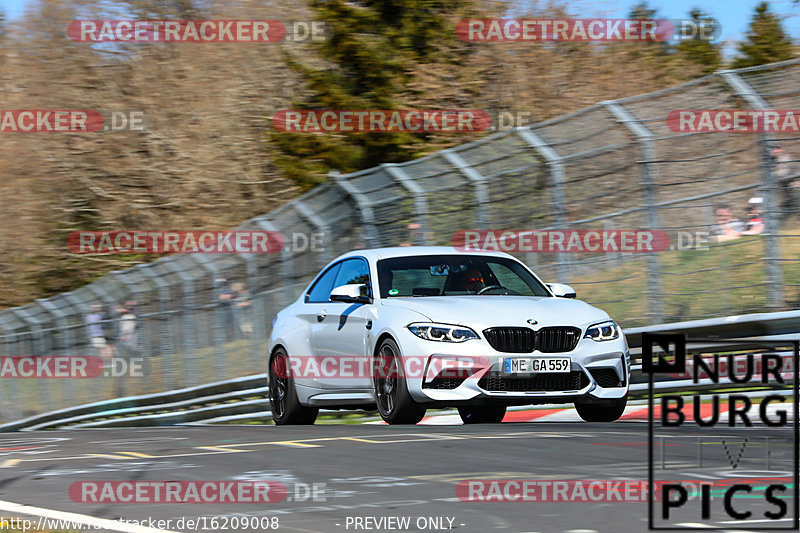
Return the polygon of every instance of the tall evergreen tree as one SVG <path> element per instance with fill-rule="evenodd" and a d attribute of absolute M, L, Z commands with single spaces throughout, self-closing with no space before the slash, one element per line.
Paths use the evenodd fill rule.
<path fill-rule="evenodd" d="M 709 38 L 711 34 L 716 34 L 718 30 L 718 23 L 708 14 L 697 8 L 690 10 L 691 19 L 698 31 L 690 37 L 681 39 L 676 49 L 679 56 L 700 67 L 702 74 L 709 74 L 719 69 L 721 62 L 721 44 L 715 43 Z"/>
<path fill-rule="evenodd" d="M 656 18 L 656 9 L 650 7 L 646 1 L 643 1 L 633 5 L 629 13 L 629 18 L 632 19 L 651 19 L 651 20 Z"/>
<path fill-rule="evenodd" d="M 628 47 L 630 54 L 635 57 L 643 56 L 648 57 L 658 62 L 664 61 L 664 56 L 672 50 L 672 45 L 667 41 L 654 41 L 645 43 L 637 42 Z M 637 20 L 655 20 L 659 18 L 656 8 L 651 8 L 645 0 L 631 7 L 627 18 Z"/>
<path fill-rule="evenodd" d="M 732 61 L 732 68 L 742 68 L 791 59 L 795 56 L 791 39 L 783 29 L 780 17 L 770 11 L 768 3 L 764 1 L 757 6 L 748 30 L 747 39 L 738 46 L 739 55 Z"/>
<path fill-rule="evenodd" d="M 312 0 L 310 4 L 318 19 L 325 22 L 331 37 L 316 46 L 319 55 L 326 63 L 326 67 L 316 68 L 297 62 L 287 56 L 287 63 L 303 76 L 311 95 L 295 104 L 297 109 L 398 109 L 402 107 L 401 96 L 410 72 L 415 65 L 440 59 L 440 50 L 455 39 L 454 27 L 450 18 L 464 3 L 457 0 L 365 0 L 358 2 L 339 0 Z M 424 145 L 427 134 L 406 132 L 314 134 L 272 131 L 269 139 L 278 150 L 274 161 L 287 175 L 307 187 L 323 180 L 329 169 L 352 171 L 388 162 L 396 162 L 413 158 Z"/>

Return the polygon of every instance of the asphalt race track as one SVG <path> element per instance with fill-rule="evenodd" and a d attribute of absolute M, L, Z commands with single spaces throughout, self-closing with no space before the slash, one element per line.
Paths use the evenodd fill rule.
<path fill-rule="evenodd" d="M 647 479 L 648 452 L 647 424 L 636 422 L 601 424 L 539 422 L 473 426 L 435 426 L 323 425 L 300 427 L 250 426 L 200 426 L 0 434 L 0 500 L 113 520 L 172 519 L 172 531 L 203 530 L 202 523 L 192 529 L 175 527 L 177 519 L 206 517 L 205 531 L 223 531 L 223 517 L 274 517 L 279 531 L 306 532 L 380 531 L 539 532 L 638 532 L 647 530 L 648 503 L 625 501 L 537 502 L 461 502 L 456 492 L 459 481 L 481 479 L 583 480 Z M 756 427 L 739 431 L 749 440 L 743 449 L 729 437 L 724 447 L 710 431 L 688 426 L 681 437 L 655 451 L 656 479 L 719 479 L 786 476 L 792 431 Z M 73 482 L 91 480 L 146 481 L 270 480 L 282 482 L 287 488 L 287 500 L 272 504 L 192 504 L 75 503 L 67 491 Z M 715 511 L 713 519 L 731 531 L 748 530 L 744 525 L 735 525 Z M 409 517 L 409 528 L 397 529 L 398 522 L 376 522 L 381 517 Z M 698 443 L 705 437 L 703 463 L 698 465 Z M 696 505 L 681 523 L 692 523 L 692 515 L 699 515 Z M 770 466 L 764 466 L 766 447 L 770 447 Z M 318 491 L 315 498 L 309 494 L 315 483 Z M 737 454 L 736 470 L 729 462 Z M 662 464 L 660 449 L 668 450 Z M 217 517 L 216 528 L 210 527 L 212 517 Z M 787 518 L 776 525 L 790 526 Z M 357 516 L 370 520 L 357 523 Z"/>

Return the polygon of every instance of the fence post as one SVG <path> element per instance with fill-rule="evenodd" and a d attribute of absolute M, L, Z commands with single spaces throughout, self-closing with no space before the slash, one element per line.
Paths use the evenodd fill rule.
<path fill-rule="evenodd" d="M 183 347 L 183 357 L 185 358 L 186 380 L 186 386 L 192 386 L 197 385 L 196 348 L 196 338 L 197 318 L 195 314 L 197 305 L 195 298 L 194 286 L 192 282 L 192 278 L 173 261 L 173 272 L 180 278 L 183 289 L 183 309 L 181 314 L 182 318 L 184 346 Z"/>
<path fill-rule="evenodd" d="M 37 299 L 36 301 L 48 314 L 54 318 L 54 326 L 62 333 L 56 337 L 51 330 L 50 335 L 50 341 L 53 354 L 51 355 L 65 356 L 69 355 L 66 350 L 64 345 L 65 337 L 68 327 L 66 322 L 64 313 L 53 302 L 48 299 Z M 61 380 L 61 401 L 60 405 L 68 405 L 67 399 L 74 397 L 72 379 Z M 59 344 L 57 347 L 53 345 L 53 338 L 58 338 Z"/>
<path fill-rule="evenodd" d="M 112 318 L 110 319 L 112 331 L 115 323 L 114 314 L 116 301 L 103 287 L 96 283 L 92 283 L 86 286 L 89 292 L 95 296 L 97 301 L 101 302 L 104 310 L 108 310 Z M 113 395 L 108 391 L 113 391 L 113 382 L 115 378 L 111 377 L 111 372 L 106 374 L 105 369 L 102 378 L 93 379 L 91 387 L 93 390 L 93 395 L 97 400 Z M 107 321 L 101 319 L 100 323 L 108 346 L 111 350 L 112 360 L 111 365 L 113 368 L 113 361 L 115 340 L 107 338 L 105 331 L 107 327 Z M 105 367 L 110 363 L 104 360 L 102 365 Z"/>
<path fill-rule="evenodd" d="M 93 350 L 89 342 L 87 332 L 87 328 L 85 320 L 88 309 L 88 303 L 77 296 L 73 290 L 63 294 L 64 301 L 74 310 L 77 311 L 77 323 L 69 328 L 70 332 L 72 350 L 71 355 L 96 355 Z M 94 388 L 94 385 L 89 384 L 89 386 L 79 386 L 78 390 L 72 389 L 74 402 L 71 405 L 87 401 L 86 395 L 87 391 Z M 92 396 L 91 400 L 96 402 L 98 398 Z M 82 347 L 79 352 L 78 347 Z M 97 378 L 95 378 L 92 382 L 96 381 Z"/>
<path fill-rule="evenodd" d="M 364 234 L 365 246 L 369 248 L 379 247 L 381 243 L 380 235 L 377 229 L 375 218 L 369 201 L 364 194 L 360 192 L 357 188 L 347 181 L 346 177 L 342 175 L 337 171 L 330 171 L 328 177 L 356 202 L 364 228 Z"/>
<path fill-rule="evenodd" d="M 258 364 L 259 352 L 257 338 L 255 334 L 256 325 L 259 320 L 255 290 L 258 271 L 256 262 L 253 254 L 245 253 L 239 253 L 240 257 L 245 261 L 247 280 L 246 290 L 250 296 L 250 305 L 247 313 L 251 322 L 252 329 L 249 334 L 250 346 L 250 364 L 251 368 L 257 368 Z"/>
<path fill-rule="evenodd" d="M 22 354 L 28 356 L 39 356 L 43 354 L 43 341 L 40 322 L 31 316 L 27 309 L 20 307 L 10 308 L 9 311 L 17 316 L 21 321 L 25 323 L 27 327 L 27 331 L 30 336 L 31 342 L 31 353 Z"/>
<path fill-rule="evenodd" d="M 412 195 L 414 202 L 416 219 L 419 226 L 419 242 L 413 244 L 428 245 L 426 237 L 427 231 L 426 215 L 429 213 L 426 196 L 424 189 L 405 173 L 402 168 L 392 163 L 385 163 L 380 165 L 389 175 Z"/>
<path fill-rule="evenodd" d="M 7 384 L 0 392 L 0 397 L 3 401 L 0 405 L 0 412 L 5 412 L 10 420 L 16 420 L 22 418 L 24 413 L 23 409 L 22 398 L 19 392 L 19 385 L 17 379 L 4 379 L 0 378 L 0 385 Z M 10 342 L 15 342 L 17 333 L 10 328 L 5 327 L 5 316 L 9 311 L 0 313 L 0 329 L 3 333 L 0 337 L 2 344 L 0 355 L 5 356 L 20 355 L 12 350 L 8 349 L 9 338 L 14 339 Z"/>
<path fill-rule="evenodd" d="M 553 209 L 557 225 L 563 230 L 568 226 L 565 208 L 565 200 L 563 192 L 564 169 L 563 158 L 550 146 L 546 143 L 529 127 L 518 127 L 513 130 L 532 148 L 544 159 L 548 169 L 553 189 Z M 569 282 L 570 270 L 568 260 L 564 254 L 558 254 L 558 264 L 559 282 Z"/>
<path fill-rule="evenodd" d="M 211 310 L 210 316 L 212 321 L 211 327 L 213 331 L 214 347 L 214 356 L 216 360 L 215 370 L 217 375 L 217 379 L 224 378 L 227 373 L 227 355 L 225 349 L 225 345 L 229 333 L 226 329 L 227 318 L 220 302 L 219 297 L 220 285 L 216 280 L 219 274 L 219 270 L 205 254 L 197 254 L 197 262 L 209 275 L 211 291 L 211 300 L 210 304 Z"/>
<path fill-rule="evenodd" d="M 440 152 L 447 162 L 449 163 L 470 180 L 474 188 L 477 207 L 477 219 L 478 229 L 484 230 L 489 228 L 489 221 L 486 207 L 489 201 L 489 196 L 486 183 L 486 178 L 471 166 L 457 153 L 449 149 L 443 149 Z"/>
<path fill-rule="evenodd" d="M 162 362 L 162 385 L 165 391 L 173 388 L 174 369 L 173 368 L 174 349 L 172 341 L 172 336 L 169 330 L 169 312 L 166 310 L 167 304 L 170 300 L 168 284 L 162 280 L 159 274 L 153 273 L 151 267 L 155 263 L 150 263 L 143 266 L 141 272 L 156 285 L 158 293 L 158 311 L 159 351 Z"/>
<path fill-rule="evenodd" d="M 19 398 L 13 398 L 13 395 L 7 393 L 4 385 L 8 380 L 0 378 L 0 418 L 2 417 L 5 406 L 14 405 L 14 403 L 19 403 Z M 14 413 L 10 413 L 8 417 L 12 420 L 19 418 L 19 416 Z M 4 338 L 4 334 L 0 333 L 0 339 Z M 0 351 L 0 356 L 4 355 L 2 351 Z M 4 420 L 5 423 L 11 420 Z"/>
<path fill-rule="evenodd" d="M 280 303 L 284 306 L 288 305 L 294 300 L 294 292 L 292 288 L 293 256 L 291 251 L 285 245 L 281 251 L 281 276 L 284 282 L 283 290 L 284 300 Z M 260 218 L 255 221 L 258 226 L 267 231 L 280 233 L 279 228 L 271 222 L 262 218 Z"/>
<path fill-rule="evenodd" d="M 175 380 L 177 378 L 177 387 L 181 388 L 189 385 L 194 373 L 190 366 L 194 363 L 193 359 L 194 355 L 190 344 L 194 344 L 192 323 L 186 321 L 187 287 L 191 291 L 191 284 L 186 282 L 187 278 L 182 267 L 177 262 L 189 254 L 168 256 L 160 261 L 167 271 L 167 275 L 173 275 L 178 279 L 167 285 L 170 296 L 169 300 L 172 304 L 172 309 L 166 312 L 165 320 L 171 334 L 170 339 L 170 356 L 173 379 L 172 385 L 176 385 Z M 183 295 L 183 302 L 178 305 L 177 296 L 171 291 L 180 284 Z"/>
<path fill-rule="evenodd" d="M 322 238 L 323 249 L 319 251 L 318 259 L 320 269 L 332 259 L 330 256 L 331 248 L 329 244 L 331 241 L 331 232 L 329 227 L 325 221 L 307 205 L 301 199 L 297 199 L 289 203 L 301 217 L 314 227 L 316 231 L 322 233 L 323 239 Z M 308 241 L 311 242 L 310 236 Z"/>
<path fill-rule="evenodd" d="M 128 289 L 128 298 L 136 302 L 137 306 L 136 313 L 137 317 L 135 329 L 136 345 L 133 350 L 141 360 L 142 366 L 142 375 L 139 382 L 130 380 L 129 383 L 137 385 L 126 393 L 136 392 L 140 394 L 149 389 L 146 385 L 155 383 L 152 371 L 155 352 L 153 351 L 152 330 L 150 323 L 141 317 L 142 311 L 146 304 L 142 295 L 148 291 L 132 276 L 130 272 L 142 272 L 143 265 L 138 265 L 132 269 L 109 272 L 114 278 Z"/>
<path fill-rule="evenodd" d="M 659 216 L 656 205 L 657 194 L 656 190 L 655 149 L 653 143 L 653 134 L 625 108 L 616 101 L 605 101 L 601 103 L 614 117 L 617 121 L 628 129 L 636 138 L 641 148 L 641 176 L 645 191 L 647 222 L 649 229 L 654 230 L 659 227 Z M 647 254 L 648 272 L 648 312 L 653 323 L 657 323 L 663 320 L 661 270 L 660 259 L 655 251 Z"/>
<path fill-rule="evenodd" d="M 779 209 L 777 198 L 778 185 L 773 172 L 773 164 L 770 152 L 770 144 L 775 142 L 774 135 L 766 132 L 759 133 L 760 161 L 762 172 L 762 187 L 764 230 L 763 234 L 764 240 L 769 306 L 778 310 L 784 306 L 784 295 L 783 274 L 780 262 L 780 250 L 778 240 L 778 235 L 780 230 Z M 767 102 L 742 78 L 735 71 L 725 70 L 717 72 L 739 97 L 755 110 L 767 110 L 771 109 Z"/>
<path fill-rule="evenodd" d="M 41 357 L 45 355 L 44 350 L 44 335 L 40 321 L 32 316 L 26 308 L 20 307 L 10 309 L 10 312 L 15 314 L 18 317 L 28 326 L 28 330 L 31 340 L 31 353 L 27 354 L 22 354 L 32 357 Z M 47 411 L 54 409 L 54 399 L 52 394 L 45 394 L 43 403 Z M 45 378 L 40 377 L 36 380 L 40 390 L 46 390 L 50 385 Z"/>

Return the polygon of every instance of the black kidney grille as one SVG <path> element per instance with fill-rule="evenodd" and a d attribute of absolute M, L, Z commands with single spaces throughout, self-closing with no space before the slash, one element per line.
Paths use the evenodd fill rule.
<path fill-rule="evenodd" d="M 578 328 L 567 326 L 563 327 L 544 327 L 537 332 L 527 327 L 497 327 L 489 328 L 483 331 L 485 337 L 491 346 L 498 351 L 508 353 L 532 353 L 535 349 L 545 353 L 556 353 L 572 351 L 577 345 L 582 331 Z"/>
<path fill-rule="evenodd" d="M 488 342 L 495 350 L 510 353 L 529 353 L 534 351 L 536 338 L 535 332 L 529 328 L 523 327 L 495 327 L 486 329 L 483 332 Z"/>
<path fill-rule="evenodd" d="M 547 353 L 556 353 L 572 351 L 577 345 L 580 339 L 581 329 L 573 327 L 543 327 L 537 333 L 537 348 L 540 352 Z"/>
<path fill-rule="evenodd" d="M 545 392 L 576 391 L 584 388 L 591 382 L 583 371 L 573 371 L 568 373 L 552 374 L 540 374 L 529 377 L 514 377 L 504 376 L 496 372 L 488 373 L 478 383 L 479 387 L 489 392 Z"/>

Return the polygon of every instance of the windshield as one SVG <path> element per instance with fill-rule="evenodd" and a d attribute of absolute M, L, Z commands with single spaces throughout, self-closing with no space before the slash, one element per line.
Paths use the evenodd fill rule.
<path fill-rule="evenodd" d="M 451 255 L 428 255 L 391 258 L 378 261 L 377 265 L 381 298 L 393 297 L 422 296 L 505 295 L 541 296 L 551 296 L 548 291 L 525 267 L 515 260 L 507 258 L 487 256 Z"/>

